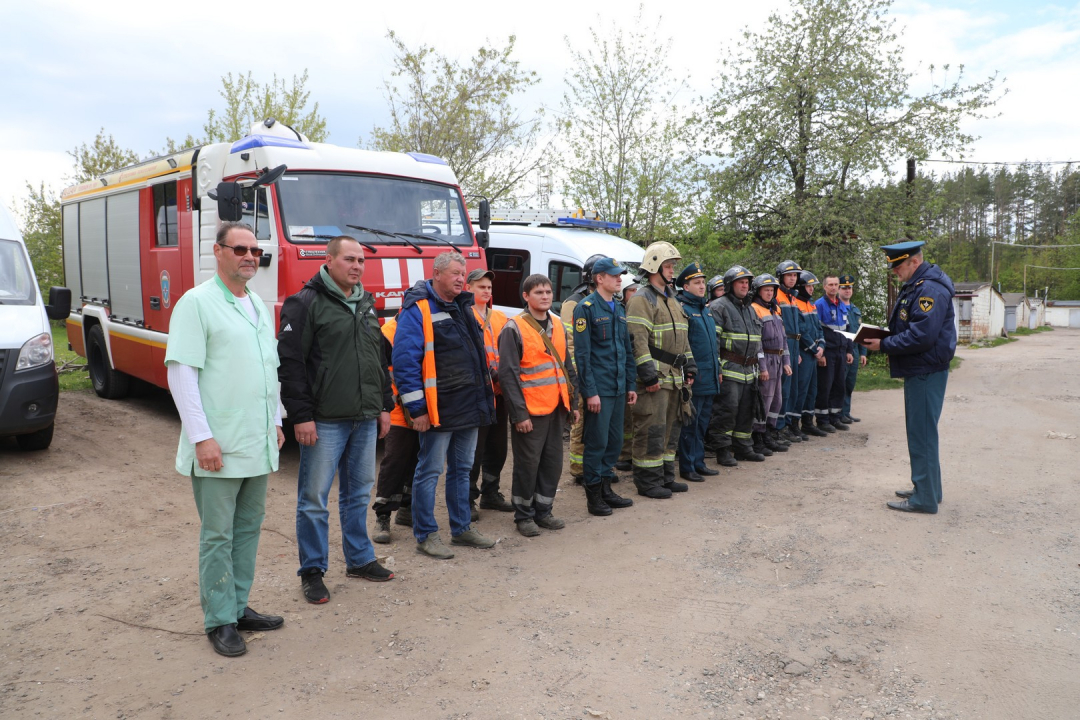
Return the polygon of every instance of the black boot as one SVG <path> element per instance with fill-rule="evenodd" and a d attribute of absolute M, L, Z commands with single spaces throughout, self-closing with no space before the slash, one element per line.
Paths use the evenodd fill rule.
<path fill-rule="evenodd" d="M 823 430 L 816 427 L 812 421 L 805 421 L 804 419 L 802 426 L 802 435 L 810 435 L 818 437 L 825 437 L 829 434 Z"/>
<path fill-rule="evenodd" d="M 793 443 L 802 442 L 802 438 L 796 429 L 789 425 L 786 425 L 783 430 L 779 431 L 781 436 L 788 442 Z"/>
<path fill-rule="evenodd" d="M 724 467 L 737 467 L 738 463 L 735 458 L 730 447 L 726 447 L 718 450 L 717 460 L 718 464 Z"/>
<path fill-rule="evenodd" d="M 765 446 L 764 439 L 764 432 L 752 432 L 753 451 L 758 454 L 764 457 L 769 457 L 773 454 L 771 450 Z"/>
<path fill-rule="evenodd" d="M 786 452 L 789 447 L 785 444 L 781 443 L 775 435 L 775 429 L 770 429 L 763 434 L 763 440 L 765 447 L 773 452 Z"/>
<path fill-rule="evenodd" d="M 748 448 L 741 446 L 736 446 L 734 450 L 734 455 L 737 460 L 757 462 L 763 462 L 765 458 L 764 455 L 755 452 L 753 448 Z"/>
<path fill-rule="evenodd" d="M 611 488 L 612 477 L 603 477 L 601 480 L 601 498 L 610 508 L 615 509 L 630 507 L 634 504 L 632 499 L 624 498 L 613 492 Z"/>
<path fill-rule="evenodd" d="M 776 444 L 788 447 L 791 443 L 781 435 L 781 431 L 774 427 L 770 427 L 766 432 L 766 438 L 771 437 Z"/>
<path fill-rule="evenodd" d="M 607 516 L 612 514 L 612 509 L 604 500 L 602 496 L 602 480 L 601 483 L 584 486 L 587 502 L 587 508 L 589 513 L 596 516 Z"/>

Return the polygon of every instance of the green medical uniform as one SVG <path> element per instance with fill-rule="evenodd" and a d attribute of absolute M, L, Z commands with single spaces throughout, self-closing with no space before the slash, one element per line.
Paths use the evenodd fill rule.
<path fill-rule="evenodd" d="M 253 579 L 260 530 L 265 512 L 267 473 L 278 470 L 278 449 L 275 419 L 278 403 L 276 342 L 267 308 L 254 293 L 247 291 L 259 318 L 256 324 L 217 275 L 181 296 L 172 313 L 165 360 L 198 368 L 200 397 L 210 430 L 222 453 L 222 469 L 213 473 L 197 466 L 195 448 L 182 427 L 176 458 L 176 471 L 190 477 L 201 521 L 199 564 L 201 601 L 206 631 L 235 622 L 243 613 Z"/>

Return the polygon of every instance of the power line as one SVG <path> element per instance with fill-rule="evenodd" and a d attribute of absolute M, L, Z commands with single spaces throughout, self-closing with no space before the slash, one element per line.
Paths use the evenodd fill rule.
<path fill-rule="evenodd" d="M 994 240 L 991 244 L 1002 244 L 1010 247 L 1033 248 L 1057 248 L 1080 247 L 1080 244 L 1065 244 L 1043 245 L 1021 244 L 1017 244 L 1006 241 Z"/>

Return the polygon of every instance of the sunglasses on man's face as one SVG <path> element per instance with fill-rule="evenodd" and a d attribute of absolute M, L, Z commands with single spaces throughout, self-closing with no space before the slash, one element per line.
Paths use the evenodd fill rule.
<path fill-rule="evenodd" d="M 264 250 L 258 247 L 236 246 L 231 246 L 224 243 L 218 243 L 223 247 L 231 249 L 236 257 L 243 257 L 250 252 L 255 259 L 262 257 Z"/>

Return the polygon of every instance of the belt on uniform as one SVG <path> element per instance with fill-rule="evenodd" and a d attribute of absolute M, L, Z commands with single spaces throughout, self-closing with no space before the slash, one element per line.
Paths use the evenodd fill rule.
<path fill-rule="evenodd" d="M 783 349 L 776 350 L 768 349 L 763 349 L 764 353 L 774 355 L 783 355 L 784 351 Z"/>
<path fill-rule="evenodd" d="M 786 337 L 790 339 L 792 339 L 799 340 L 801 337 L 801 333 L 786 333 Z"/>
<path fill-rule="evenodd" d="M 680 369 L 686 366 L 688 362 L 687 356 L 682 353 L 672 353 L 656 347 L 650 344 L 649 349 L 651 357 L 656 360 L 667 364 L 676 369 Z"/>
<path fill-rule="evenodd" d="M 720 358 L 734 363 L 746 366 L 756 366 L 758 363 L 758 358 L 754 356 L 745 357 L 729 351 L 721 349 L 719 353 Z"/>

